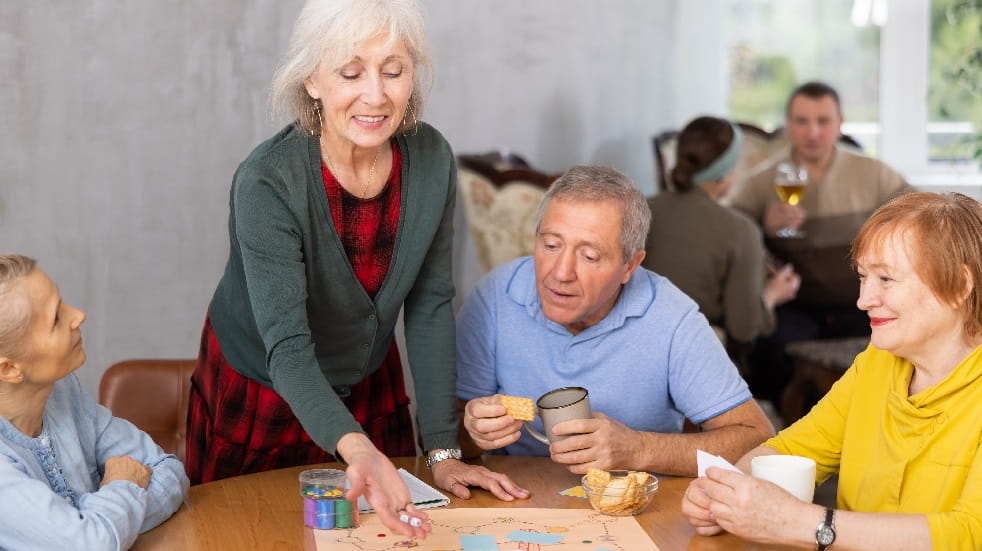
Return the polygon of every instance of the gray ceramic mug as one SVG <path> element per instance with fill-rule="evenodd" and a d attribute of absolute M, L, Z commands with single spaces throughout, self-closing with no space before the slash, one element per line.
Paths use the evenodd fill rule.
<path fill-rule="evenodd" d="M 569 435 L 555 435 L 552 430 L 555 425 L 567 420 L 576 419 L 592 419 L 592 413 L 587 389 L 580 387 L 565 387 L 558 389 L 552 390 L 542 395 L 536 402 L 536 413 L 541 418 L 545 432 L 545 435 L 536 430 L 529 422 L 525 422 L 525 426 L 531 436 L 544 444 L 548 444 L 564 439 Z"/>

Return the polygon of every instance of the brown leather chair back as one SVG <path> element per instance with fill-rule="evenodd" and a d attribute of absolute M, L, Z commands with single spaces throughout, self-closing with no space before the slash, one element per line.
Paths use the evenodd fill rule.
<path fill-rule="evenodd" d="M 487 179 L 494 185 L 500 187 L 515 181 L 528 183 L 546 190 L 561 174 L 551 174 L 540 171 L 534 168 L 522 157 L 516 154 L 494 151 L 483 154 L 461 154 L 457 156 L 458 167 L 473 171 Z"/>
<path fill-rule="evenodd" d="M 99 402 L 112 411 L 115 416 L 128 420 L 151 436 L 153 440 L 167 452 L 175 454 L 181 461 L 185 461 L 186 435 L 186 424 L 191 376 L 195 367 L 196 359 L 132 359 L 113 364 L 102 376 L 99 391 Z"/>

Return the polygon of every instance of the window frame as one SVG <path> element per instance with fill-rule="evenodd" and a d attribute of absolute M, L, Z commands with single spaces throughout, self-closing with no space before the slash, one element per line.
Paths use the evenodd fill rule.
<path fill-rule="evenodd" d="M 930 32 L 931 0 L 890 0 L 887 22 L 881 29 L 881 66 L 880 79 L 881 159 L 902 173 L 913 186 L 921 188 L 944 188 L 964 192 L 978 199 L 982 193 L 982 174 L 977 163 L 931 162 L 929 158 L 928 136 L 929 128 L 938 124 L 929 122 L 927 99 L 928 95 L 931 40 Z"/>

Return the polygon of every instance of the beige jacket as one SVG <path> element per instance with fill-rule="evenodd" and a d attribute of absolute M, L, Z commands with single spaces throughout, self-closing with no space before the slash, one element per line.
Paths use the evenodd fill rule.
<path fill-rule="evenodd" d="M 810 218 L 839 216 L 871 212 L 895 196 L 912 190 L 911 186 L 895 171 L 880 161 L 844 147 L 837 146 L 835 156 L 822 179 L 810 182 L 799 204 Z M 729 204 L 747 214 L 760 225 L 768 203 L 780 201 L 774 189 L 774 175 L 778 163 L 791 162 L 790 147 L 769 159 L 752 172 L 731 196 Z M 860 227 L 856 227 L 851 233 L 855 234 Z"/>

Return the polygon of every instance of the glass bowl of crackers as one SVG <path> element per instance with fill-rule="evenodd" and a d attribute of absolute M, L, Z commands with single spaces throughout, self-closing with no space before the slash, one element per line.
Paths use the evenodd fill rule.
<path fill-rule="evenodd" d="M 644 472 L 621 470 L 606 471 L 590 467 L 587 472 L 582 478 L 581 484 L 593 508 L 599 512 L 610 515 L 619 516 L 627 516 L 641 513 L 649 504 L 658 488 L 658 479 L 651 474 Z"/>

